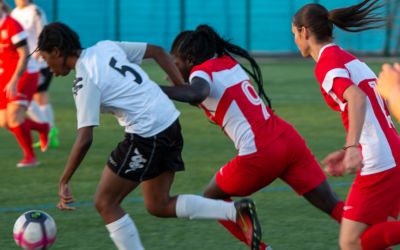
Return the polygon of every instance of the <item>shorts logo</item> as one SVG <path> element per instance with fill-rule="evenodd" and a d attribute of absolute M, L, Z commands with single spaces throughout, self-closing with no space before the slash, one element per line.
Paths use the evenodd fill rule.
<path fill-rule="evenodd" d="M 344 206 L 343 209 L 345 211 L 349 210 L 353 208 L 352 206 Z"/>
<path fill-rule="evenodd" d="M 117 166 L 117 164 L 114 159 L 110 156 L 109 159 L 110 164 L 114 165 L 112 166 Z"/>
<path fill-rule="evenodd" d="M 130 158 L 129 167 L 130 168 L 125 171 L 125 174 L 136 170 L 144 167 L 144 163 L 148 162 L 147 161 L 139 151 L 136 147 L 134 150 L 134 155 Z"/>

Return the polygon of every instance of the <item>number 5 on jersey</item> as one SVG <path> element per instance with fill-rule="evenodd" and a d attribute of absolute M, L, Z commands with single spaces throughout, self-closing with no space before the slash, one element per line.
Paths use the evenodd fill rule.
<path fill-rule="evenodd" d="M 134 80 L 132 80 L 138 84 L 141 84 L 143 80 L 139 73 L 137 72 L 132 68 L 126 65 L 121 65 L 119 68 L 117 65 L 117 60 L 113 57 L 110 59 L 109 66 L 118 72 L 123 76 L 126 77 L 126 73 L 129 72 L 134 76 Z"/>

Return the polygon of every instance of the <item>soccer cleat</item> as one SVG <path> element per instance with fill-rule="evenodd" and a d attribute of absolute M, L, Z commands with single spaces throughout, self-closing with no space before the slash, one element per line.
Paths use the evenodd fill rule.
<path fill-rule="evenodd" d="M 50 148 L 56 148 L 58 147 L 60 143 L 58 137 L 58 129 L 56 127 L 52 127 L 50 130 L 49 134 L 49 138 L 50 142 L 49 144 Z"/>
<path fill-rule="evenodd" d="M 16 168 L 22 168 L 33 167 L 39 165 L 39 162 L 33 157 L 29 158 L 26 158 L 18 162 L 16 166 L 18 167 Z"/>
<path fill-rule="evenodd" d="M 47 151 L 47 150 L 49 146 L 49 133 L 50 129 L 49 124 L 46 124 L 47 129 L 45 131 L 41 132 L 39 132 L 39 136 L 40 146 L 41 151 L 43 152 Z"/>
<path fill-rule="evenodd" d="M 236 222 L 243 232 L 246 238 L 247 244 L 253 250 L 259 250 L 260 248 L 262 233 L 261 227 L 259 222 L 257 216 L 255 205 L 253 201 L 246 198 L 235 202 L 235 206 L 237 214 Z"/>

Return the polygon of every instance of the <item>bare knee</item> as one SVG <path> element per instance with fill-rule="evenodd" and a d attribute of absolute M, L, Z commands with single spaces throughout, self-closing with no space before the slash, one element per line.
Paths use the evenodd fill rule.
<path fill-rule="evenodd" d="M 96 196 L 95 199 L 94 204 L 97 211 L 101 214 L 106 214 L 113 210 L 117 207 L 119 206 L 118 202 L 102 197 Z"/>
<path fill-rule="evenodd" d="M 168 197 L 169 198 L 158 199 L 145 201 L 145 206 L 148 212 L 152 215 L 158 217 L 175 217 L 176 215 L 175 208 L 176 198 L 172 198 Z"/>
<path fill-rule="evenodd" d="M 340 249 L 343 250 L 361 250 L 361 245 L 360 238 L 356 236 L 355 237 L 350 235 L 345 237 L 340 237 L 339 241 Z"/>

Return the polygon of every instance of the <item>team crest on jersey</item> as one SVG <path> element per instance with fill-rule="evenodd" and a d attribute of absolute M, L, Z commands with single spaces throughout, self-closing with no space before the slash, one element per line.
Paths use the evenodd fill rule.
<path fill-rule="evenodd" d="M 5 40 L 6 39 L 8 38 L 8 31 L 6 30 L 2 30 L 0 36 L 1 34 L 1 39 Z"/>
<path fill-rule="evenodd" d="M 78 84 L 79 82 L 83 80 L 83 78 L 81 77 L 77 77 L 73 82 L 73 92 L 74 96 L 76 96 L 79 90 L 83 88 L 83 84 Z"/>

